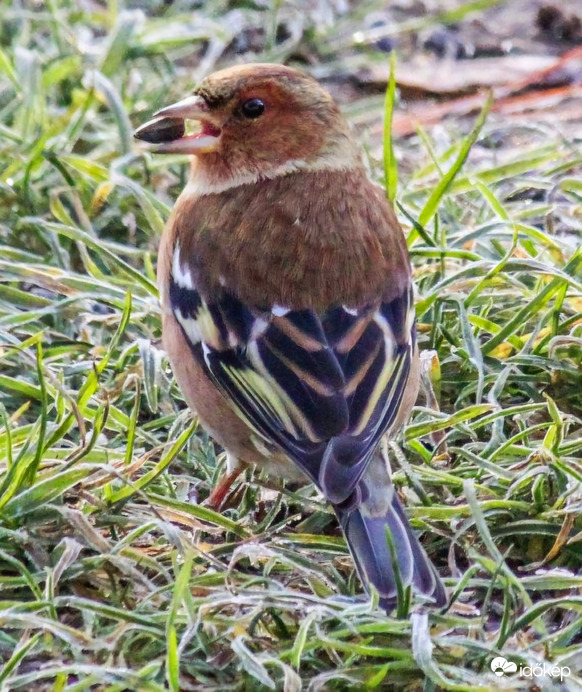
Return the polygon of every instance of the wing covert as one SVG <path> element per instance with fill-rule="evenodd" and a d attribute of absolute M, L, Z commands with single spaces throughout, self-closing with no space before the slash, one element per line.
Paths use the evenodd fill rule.
<path fill-rule="evenodd" d="M 275 305 L 270 310 L 248 307 L 226 289 L 218 290 L 211 300 L 205 300 L 197 290 L 193 275 L 180 265 L 178 246 L 175 251 L 169 294 L 171 308 L 186 337 L 192 352 L 239 415 L 258 433 L 270 441 L 276 442 L 313 480 L 317 480 L 320 460 L 328 441 L 346 428 L 349 418 L 348 406 L 343 392 L 345 383 L 342 370 L 333 351 L 329 346 L 319 316 L 312 310 L 291 311 Z"/>
<path fill-rule="evenodd" d="M 178 245 L 175 250 L 169 291 L 171 307 L 195 356 L 238 414 L 259 434 L 278 445 L 316 482 L 330 501 L 340 503 L 347 499 L 357 485 L 379 440 L 395 420 L 409 376 L 414 346 L 414 313 L 411 288 L 389 302 L 379 301 L 357 309 L 346 306 L 335 306 L 321 316 L 312 310 L 292 310 L 275 304 L 270 309 L 247 306 L 223 286 L 209 300 L 199 293 L 192 273 L 180 264 Z"/>
<path fill-rule="evenodd" d="M 345 394 L 349 412 L 349 424 L 342 433 L 330 440 L 322 459 L 319 472 L 319 484 L 326 497 L 334 503 L 340 503 L 347 499 L 354 490 L 366 468 L 377 444 L 396 419 L 409 377 L 415 342 L 415 319 L 412 290 L 409 286 L 406 291 L 392 300 L 378 303 L 358 311 L 343 307 L 331 311 L 324 317 L 324 328 L 334 351 L 340 361 L 346 381 Z"/>

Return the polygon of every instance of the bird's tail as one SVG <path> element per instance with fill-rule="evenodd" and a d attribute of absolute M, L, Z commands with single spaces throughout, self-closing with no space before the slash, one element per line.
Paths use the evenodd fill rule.
<path fill-rule="evenodd" d="M 398 590 L 389 543 L 392 542 L 394 558 L 403 588 L 410 586 L 433 601 L 436 606 L 444 606 L 447 601 L 445 590 L 438 574 L 412 530 L 405 515 L 389 476 L 383 457 L 379 449 L 375 454 L 350 501 L 334 506 L 361 578 L 365 585 L 373 583 L 380 596 L 380 604 L 389 611 L 398 603 Z"/>

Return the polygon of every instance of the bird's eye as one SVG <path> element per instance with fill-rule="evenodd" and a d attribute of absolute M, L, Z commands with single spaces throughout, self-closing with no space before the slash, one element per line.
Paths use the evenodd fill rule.
<path fill-rule="evenodd" d="M 260 99 L 254 98 L 243 103 L 241 109 L 242 113 L 246 118 L 253 119 L 257 118 L 262 115 L 265 109 L 264 103 Z"/>

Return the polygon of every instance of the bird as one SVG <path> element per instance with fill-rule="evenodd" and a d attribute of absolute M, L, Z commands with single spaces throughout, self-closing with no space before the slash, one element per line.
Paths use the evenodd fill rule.
<path fill-rule="evenodd" d="M 381 607 L 390 612 L 410 589 L 428 606 L 441 607 L 448 601 L 443 583 L 408 521 L 392 481 L 383 447 L 386 439 L 393 438 L 411 413 L 419 388 L 419 361 L 411 269 L 404 233 L 382 188 L 368 178 L 357 143 L 331 94 L 308 73 L 282 64 L 252 63 L 223 69 L 203 78 L 189 96 L 163 108 L 134 132 L 136 138 L 153 146 L 155 153 L 191 155 L 189 178 L 167 221 L 159 248 L 157 275 L 162 313 L 162 342 L 183 397 L 210 435 L 226 451 L 227 473 L 211 494 L 211 500 L 218 508 L 235 478 L 246 466 L 259 467 L 274 477 L 313 482 L 335 512 L 364 588 L 375 587 Z"/>

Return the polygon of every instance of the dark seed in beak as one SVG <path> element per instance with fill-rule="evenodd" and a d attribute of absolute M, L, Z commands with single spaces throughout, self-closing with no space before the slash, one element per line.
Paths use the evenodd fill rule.
<path fill-rule="evenodd" d="M 183 137 L 185 133 L 185 123 L 183 119 L 179 118 L 174 118 L 160 117 L 147 122 L 138 128 L 134 133 L 134 138 L 148 142 L 148 143 L 157 144 L 174 141 Z"/>

